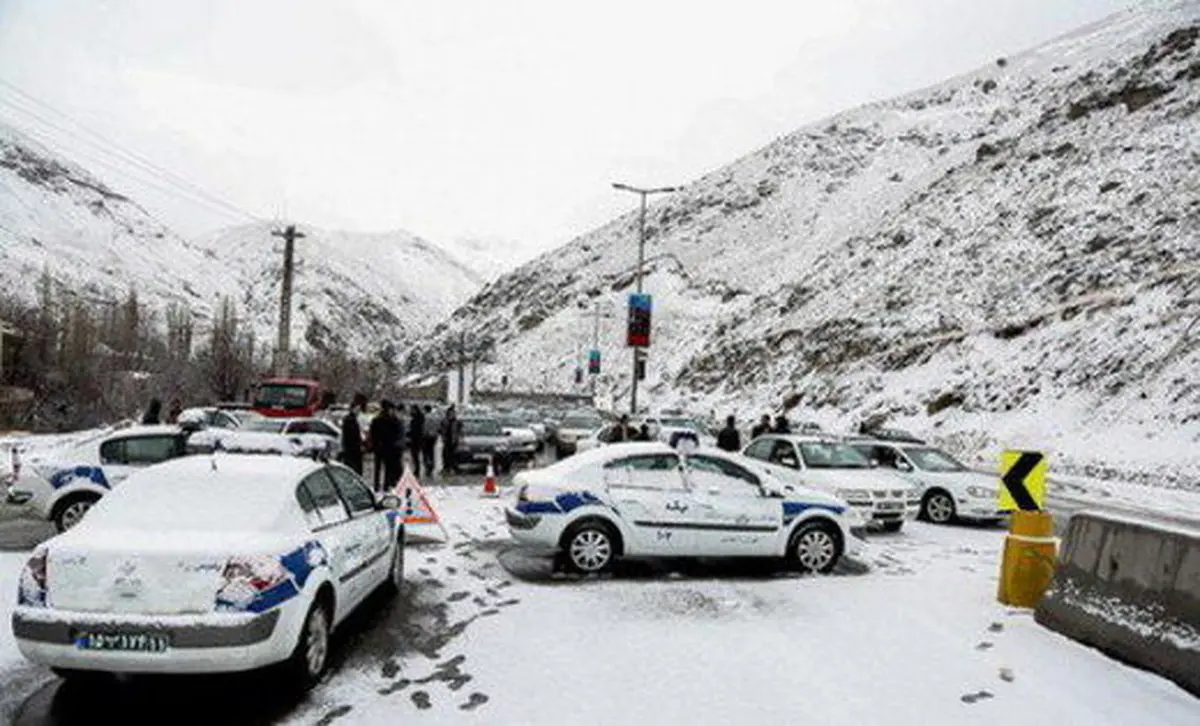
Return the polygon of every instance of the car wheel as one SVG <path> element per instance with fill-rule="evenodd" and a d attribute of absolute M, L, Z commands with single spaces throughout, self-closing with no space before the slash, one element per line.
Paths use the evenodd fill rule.
<path fill-rule="evenodd" d="M 897 520 L 895 521 L 890 521 L 882 523 L 881 527 L 883 532 L 895 533 L 900 531 L 904 523 L 903 520 Z"/>
<path fill-rule="evenodd" d="M 327 668 L 331 639 L 331 614 L 326 600 L 318 596 L 306 615 L 298 642 L 289 662 L 289 668 L 292 683 L 300 693 L 309 691 L 321 680 Z"/>
<path fill-rule="evenodd" d="M 955 503 L 950 495 L 942 491 L 930 491 L 922 501 L 921 517 L 927 521 L 936 524 L 946 524 L 951 522 L 955 519 L 956 513 Z"/>
<path fill-rule="evenodd" d="M 90 508 L 101 498 L 94 493 L 81 493 L 69 496 L 56 505 L 51 517 L 59 533 L 65 532 L 78 524 Z"/>
<path fill-rule="evenodd" d="M 394 547 L 388 579 L 385 586 L 389 592 L 394 595 L 400 593 L 404 584 L 404 564 L 405 560 L 404 539 L 401 537 L 397 539 Z"/>
<path fill-rule="evenodd" d="M 792 536 L 789 549 L 789 560 L 803 572 L 827 573 L 833 570 L 841 557 L 843 546 L 841 537 L 834 526 L 822 521 L 814 521 L 800 526 Z"/>
<path fill-rule="evenodd" d="M 611 527 L 601 522 L 593 521 L 583 523 L 575 528 L 566 539 L 565 548 L 566 562 L 572 570 L 584 574 L 594 574 L 610 570 L 617 555 L 617 541 Z"/>

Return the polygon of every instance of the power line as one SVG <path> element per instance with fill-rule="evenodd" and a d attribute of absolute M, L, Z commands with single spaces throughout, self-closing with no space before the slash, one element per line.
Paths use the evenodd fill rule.
<path fill-rule="evenodd" d="M 218 197 L 192 182 L 158 165 L 141 155 L 107 138 L 66 113 L 35 97 L 0 77 L 0 85 L 16 96 L 0 96 L 0 101 L 47 127 L 68 135 L 110 157 L 148 174 L 198 201 L 217 206 L 229 213 L 256 221 L 263 220 L 241 208 Z M 75 129 L 67 128 L 45 116 L 46 113 L 64 121 Z"/>

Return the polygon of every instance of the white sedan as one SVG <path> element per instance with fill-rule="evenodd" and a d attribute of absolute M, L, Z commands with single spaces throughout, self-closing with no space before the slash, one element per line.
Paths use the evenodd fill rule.
<path fill-rule="evenodd" d="M 961 520 L 988 522 L 998 522 L 1010 513 L 998 507 L 999 479 L 997 475 L 972 470 L 941 449 L 922 443 L 882 440 L 849 442 L 852 446 L 878 466 L 898 474 L 915 484 L 919 490 L 921 501 L 919 517 L 934 524 L 946 524 Z"/>
<path fill-rule="evenodd" d="M 569 567 L 584 574 L 605 571 L 621 556 L 682 557 L 780 557 L 804 571 L 830 572 L 844 553 L 856 554 L 862 544 L 856 533 L 862 523 L 843 500 L 798 486 L 784 496 L 781 483 L 767 475 L 753 472 L 742 457 L 704 448 L 687 454 L 659 442 L 616 444 L 584 452 L 545 468 L 523 472 L 514 477 L 518 495 L 505 512 L 511 535 L 517 542 L 563 554 Z"/>
<path fill-rule="evenodd" d="M 399 588 L 403 580 L 404 529 L 391 496 L 377 502 L 370 489 L 348 468 L 294 457 L 218 454 L 181 458 L 132 474 L 121 487 L 104 497 L 78 526 L 37 547 L 21 575 L 12 628 L 19 650 L 30 661 L 51 667 L 66 678 L 94 672 L 137 673 L 237 672 L 282 663 L 299 688 L 315 685 L 326 669 L 331 633 L 377 587 Z"/>

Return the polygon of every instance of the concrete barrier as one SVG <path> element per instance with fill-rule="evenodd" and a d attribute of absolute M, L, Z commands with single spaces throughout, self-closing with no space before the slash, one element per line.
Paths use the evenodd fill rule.
<path fill-rule="evenodd" d="M 1053 584 L 1036 609 L 1036 622 L 1082 643 L 1093 646 L 1122 661 L 1158 673 L 1200 697 L 1200 530 L 1093 512 L 1082 512 L 1072 517 L 1062 546 Z"/>

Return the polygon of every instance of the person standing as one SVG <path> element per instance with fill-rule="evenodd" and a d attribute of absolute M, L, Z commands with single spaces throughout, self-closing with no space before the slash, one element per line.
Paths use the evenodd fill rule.
<path fill-rule="evenodd" d="M 434 474 L 435 464 L 435 449 L 440 423 L 434 416 L 433 407 L 426 403 L 424 410 L 424 421 L 421 445 L 421 452 L 425 470 L 430 475 Z"/>
<path fill-rule="evenodd" d="M 142 425 L 157 425 L 161 423 L 161 418 L 162 402 L 157 398 L 152 398 L 149 403 L 148 407 L 143 416 L 142 421 Z"/>
<path fill-rule="evenodd" d="M 386 399 L 381 402 L 381 411 L 372 422 L 369 429 L 369 436 L 374 457 L 374 487 L 377 492 L 386 490 L 389 486 L 394 486 L 400 475 L 395 461 L 399 458 L 398 445 L 401 433 L 398 420 L 395 415 L 392 402 Z"/>
<path fill-rule="evenodd" d="M 358 416 L 365 407 L 367 402 L 365 394 L 359 393 L 354 396 L 349 411 L 343 419 L 341 429 L 342 455 L 342 462 L 348 467 L 361 476 L 363 472 L 363 445 L 361 429 Z"/>
<path fill-rule="evenodd" d="M 408 434 L 408 446 L 412 461 L 414 475 L 419 479 L 422 471 L 422 455 L 425 432 L 425 416 L 419 404 L 412 404 Z"/>
<path fill-rule="evenodd" d="M 776 417 L 773 432 L 777 434 L 787 434 L 791 433 L 791 427 L 789 422 L 785 415 L 781 413 Z"/>
<path fill-rule="evenodd" d="M 731 415 L 727 417 L 725 427 L 718 432 L 717 442 L 718 448 L 725 451 L 732 452 L 738 452 L 741 448 L 741 443 L 740 434 L 736 427 L 736 421 L 735 416 Z"/>
<path fill-rule="evenodd" d="M 448 472 L 454 471 L 454 457 L 461 433 L 461 422 L 456 415 L 456 407 L 452 404 L 447 410 L 445 417 L 442 423 L 441 432 L 443 447 L 443 471 Z"/>
<path fill-rule="evenodd" d="M 758 424 L 753 427 L 750 434 L 752 440 L 771 432 L 771 422 L 768 414 L 763 414 Z"/>
<path fill-rule="evenodd" d="M 177 424 L 183 411 L 182 401 L 175 397 L 172 401 L 169 407 L 165 423 L 170 424 Z"/>

